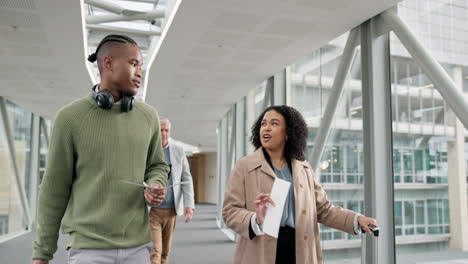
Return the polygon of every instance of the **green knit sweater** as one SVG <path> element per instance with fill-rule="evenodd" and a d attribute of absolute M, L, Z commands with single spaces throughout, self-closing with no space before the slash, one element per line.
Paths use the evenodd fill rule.
<path fill-rule="evenodd" d="M 104 110 L 97 107 L 91 95 L 63 107 L 57 115 L 52 133 L 48 154 L 46 171 L 39 191 L 36 240 L 33 244 L 33 259 L 51 259 L 57 248 L 57 242 L 60 225 L 62 226 L 62 232 L 70 234 L 70 248 L 125 248 L 143 245 L 151 241 L 147 209 L 142 188 L 121 182 L 123 180 L 138 183 L 159 183 L 166 186 L 169 168 L 165 162 L 161 143 L 159 118 L 155 109 L 137 100 L 132 112 L 122 113 L 118 104 L 114 105 L 111 110 Z"/>

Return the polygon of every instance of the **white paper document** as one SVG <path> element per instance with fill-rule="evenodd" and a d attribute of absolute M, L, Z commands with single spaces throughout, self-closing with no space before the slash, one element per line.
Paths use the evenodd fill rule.
<path fill-rule="evenodd" d="M 154 189 L 154 190 L 165 189 L 178 185 L 185 184 L 189 183 L 187 182 L 181 182 L 171 185 L 164 187 L 151 187 L 147 184 L 144 181 L 143 184 L 136 183 L 123 180 L 120 181 L 122 182 L 133 185 L 147 188 Z"/>
<path fill-rule="evenodd" d="M 262 229 L 264 233 L 274 237 L 278 239 L 278 234 L 281 220 L 286 199 L 288 195 L 289 190 L 291 183 L 282 179 L 276 178 L 274 183 L 270 194 L 270 198 L 275 202 L 275 206 L 269 205 L 266 214 L 263 224 Z"/>

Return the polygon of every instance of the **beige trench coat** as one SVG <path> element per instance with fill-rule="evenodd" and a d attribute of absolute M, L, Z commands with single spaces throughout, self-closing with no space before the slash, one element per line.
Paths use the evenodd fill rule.
<path fill-rule="evenodd" d="M 250 218 L 255 214 L 255 207 L 254 200 L 259 193 L 270 193 L 276 176 L 266 160 L 261 147 L 253 154 L 242 158 L 238 161 L 229 178 L 229 182 L 225 194 L 223 209 L 223 218 L 227 226 L 240 235 L 238 240 L 233 263 L 251 264 L 270 264 L 275 263 L 277 242 L 275 238 L 268 235 L 257 236 L 251 241 L 249 237 Z M 318 223 L 349 233 L 354 235 L 354 220 L 356 213 L 334 205 L 328 200 L 325 192 L 315 178 L 309 163 L 305 161 L 292 160 L 292 170 L 295 200 L 296 264 L 302 264 L 323 263 L 319 237 Z"/>

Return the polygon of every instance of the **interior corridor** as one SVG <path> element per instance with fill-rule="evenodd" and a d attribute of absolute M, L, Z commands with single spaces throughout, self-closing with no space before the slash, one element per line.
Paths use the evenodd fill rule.
<path fill-rule="evenodd" d="M 185 224 L 183 217 L 178 217 L 172 251 L 170 261 L 171 264 L 193 263 L 219 264 L 230 263 L 233 255 L 235 244 L 228 239 L 216 225 L 216 205 L 202 204 L 196 204 L 194 217 L 190 223 Z M 34 238 L 34 233 L 28 233 L 20 237 L 0 244 L 0 264 L 15 264 L 30 263 L 32 251 L 31 245 Z M 59 248 L 51 264 L 63 264 L 67 263 L 67 256 L 65 248 L 67 243 L 67 236 L 61 236 L 59 240 Z"/>

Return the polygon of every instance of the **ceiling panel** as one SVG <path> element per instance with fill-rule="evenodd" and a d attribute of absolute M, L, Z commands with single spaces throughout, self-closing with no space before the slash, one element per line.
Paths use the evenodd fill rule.
<path fill-rule="evenodd" d="M 35 5 L 33 0 L 3 0 L 1 1 L 0 2 L 0 8 L 7 8 L 20 9 L 24 9 L 35 10 L 36 9 L 36 5 Z"/>
<path fill-rule="evenodd" d="M 80 1 L 32 0 L 2 0 L 0 4 L 0 52 L 0 60 L 3 64 L 0 64 L 0 95 L 29 110 L 52 119 L 58 109 L 82 96 L 86 95 L 91 86 L 91 82 L 84 63 L 84 48 L 81 8 Z"/>
<path fill-rule="evenodd" d="M 254 1 L 236 0 L 183 0 L 180 4 L 158 46 L 153 65 L 148 68 L 146 102 L 154 106 L 160 114 L 174 119 L 174 138 L 199 147 L 207 151 L 216 149 L 216 137 L 215 130 L 219 120 L 233 104 L 271 75 L 315 50 L 329 41 L 399 2 L 395 0 L 339 0 L 333 1 L 285 0 L 258 0 Z M 1 94 L 26 108 L 51 118 L 60 107 L 88 93 L 92 85 L 86 68 L 81 6 L 80 1 L 32 0 L 2 0 L 0 4 L 0 62 L 0 88 Z M 99 42 L 102 37 L 98 31 L 89 35 L 91 42 Z M 136 39 L 142 47 L 151 47 L 147 39 Z"/>
<path fill-rule="evenodd" d="M 335 0 L 331 1 L 323 0 L 317 0 L 313 2 L 313 7 L 317 9 L 322 9 L 326 10 L 339 12 L 348 9 L 351 5 L 356 4 L 360 1 L 354 0 Z M 295 0 L 291 2 L 299 7 L 302 6 L 307 7 L 311 7 L 311 4 L 309 0 Z"/>
<path fill-rule="evenodd" d="M 50 57 L 52 56 L 52 52 L 50 48 L 46 46 L 30 45 L 21 43 L 14 43 L 8 45 L 8 50 L 17 56 L 30 57 Z"/>
<path fill-rule="evenodd" d="M 200 43 L 207 45 L 214 45 L 219 47 L 220 45 L 225 48 L 230 47 L 237 47 L 246 36 L 242 33 L 225 31 L 215 30 L 208 30 L 200 39 Z"/>
<path fill-rule="evenodd" d="M 9 30 L 0 30 L 0 37 L 4 39 L 6 42 L 11 43 L 30 43 L 36 45 L 43 45 L 47 46 L 48 45 L 48 41 L 46 37 L 43 32 L 37 31 L 28 30 L 20 29 L 15 30 L 11 29 L 7 29 Z"/>
<path fill-rule="evenodd" d="M 257 50 L 269 52 L 281 52 L 281 50 L 285 49 L 290 43 L 294 41 L 294 39 L 292 38 L 276 37 L 256 36 L 256 37 L 250 40 L 245 47 L 247 49 L 253 50 Z"/>
<path fill-rule="evenodd" d="M 263 16 L 246 13 L 234 12 L 222 12 L 218 14 L 210 25 L 208 25 L 208 28 L 221 29 L 227 31 L 231 31 L 245 34 L 252 31 L 256 27 L 261 24 L 265 17 Z"/>
<path fill-rule="evenodd" d="M 298 38 L 304 35 L 308 32 L 313 31 L 316 26 L 315 21 L 304 20 L 300 20 L 289 18 L 276 18 L 268 24 L 264 29 L 259 32 L 262 34 L 279 36 L 281 37 Z"/>
<path fill-rule="evenodd" d="M 174 130 L 173 135 L 177 139 L 196 146 L 201 146 L 202 150 L 215 150 L 217 140 L 215 130 L 218 121 L 228 110 L 231 105 L 236 102 L 270 76 L 368 19 L 400 2 L 396 0 L 339 0 L 333 1 L 285 0 L 259 0 L 253 1 L 231 0 L 199 0 L 197 1 L 182 1 L 178 9 L 155 57 L 155 63 L 149 67 L 148 89 L 146 93 L 146 101 L 168 116 L 177 116 L 174 124 L 188 130 Z"/>
<path fill-rule="evenodd" d="M 41 28 L 42 24 L 40 16 L 33 12 L 11 9 L 6 9 L 2 8 L 0 11 L 0 25 L 5 26 L 11 27 L 12 29 L 25 27 L 28 28 Z"/>

